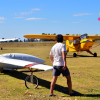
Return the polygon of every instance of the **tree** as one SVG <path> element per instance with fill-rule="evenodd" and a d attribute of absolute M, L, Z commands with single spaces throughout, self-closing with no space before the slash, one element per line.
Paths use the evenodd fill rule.
<path fill-rule="evenodd" d="M 56 35 L 56 33 L 52 34 L 55 35 Z"/>
<path fill-rule="evenodd" d="M 24 41 L 25 42 L 26 42 L 25 38 Z"/>
<path fill-rule="evenodd" d="M 84 34 L 82 35 L 89 35 L 86 33 Z"/>
<path fill-rule="evenodd" d="M 50 35 L 50 33 L 47 34 Z"/>
<path fill-rule="evenodd" d="M 46 33 L 42 33 L 42 35 L 48 35 Z"/>

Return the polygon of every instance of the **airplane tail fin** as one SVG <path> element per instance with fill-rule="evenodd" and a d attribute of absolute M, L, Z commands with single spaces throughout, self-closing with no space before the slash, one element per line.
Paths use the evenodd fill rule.
<path fill-rule="evenodd" d="M 70 45 L 69 40 L 66 40 L 66 50 L 69 51 L 76 51 L 74 46 L 73 43 L 73 41 Z"/>
<path fill-rule="evenodd" d="M 71 46 L 74 46 L 72 41 Z"/>
<path fill-rule="evenodd" d="M 66 40 L 66 50 L 69 51 L 69 44 L 70 46 L 69 40 Z"/>
<path fill-rule="evenodd" d="M 69 40 L 66 40 L 66 45 L 69 45 Z"/>

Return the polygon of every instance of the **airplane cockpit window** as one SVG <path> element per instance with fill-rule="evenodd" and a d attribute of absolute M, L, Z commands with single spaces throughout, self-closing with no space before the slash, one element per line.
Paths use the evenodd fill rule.
<path fill-rule="evenodd" d="M 87 39 L 89 37 L 86 35 L 81 35 L 80 38 L 80 40 Z"/>
<path fill-rule="evenodd" d="M 80 37 L 75 40 L 74 39 L 74 44 L 79 42 L 84 39 L 87 39 L 89 37 L 86 35 L 81 35 Z"/>

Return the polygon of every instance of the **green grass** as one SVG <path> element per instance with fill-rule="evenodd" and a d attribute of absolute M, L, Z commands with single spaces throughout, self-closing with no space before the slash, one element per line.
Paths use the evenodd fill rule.
<path fill-rule="evenodd" d="M 82 52 L 80 55 L 75 58 L 72 57 L 73 53 L 71 52 L 68 53 L 67 58 L 67 65 L 70 71 L 73 85 L 73 91 L 74 91 L 78 92 L 78 96 L 72 97 L 70 97 L 68 93 L 68 89 L 66 84 L 66 80 L 61 74 L 59 77 L 55 86 L 54 93 L 59 96 L 56 97 L 48 97 L 49 93 L 50 84 L 52 79 L 52 71 L 46 71 L 48 72 L 42 71 L 40 71 L 34 72 L 34 75 L 38 77 L 39 81 L 39 85 L 37 89 L 28 89 L 25 87 L 24 80 L 27 75 L 30 75 L 30 73 L 28 69 L 18 69 L 17 71 L 13 71 L 2 73 L 0 73 L 0 100 L 9 100 L 7 99 L 14 100 L 99 100 L 100 98 L 100 62 L 100 45 L 99 47 L 91 49 L 92 52 L 96 52 L 98 53 L 98 57 L 94 57 L 86 52 Z M 42 43 L 38 42 L 34 43 L 4 43 L 0 44 L 3 48 L 4 49 L 0 51 L 0 54 L 7 53 L 23 53 L 33 55 L 41 58 L 45 60 L 47 65 L 52 65 L 49 59 L 49 53 L 51 49 L 55 42 L 44 42 Z M 97 42 L 96 45 L 98 44 Z"/>

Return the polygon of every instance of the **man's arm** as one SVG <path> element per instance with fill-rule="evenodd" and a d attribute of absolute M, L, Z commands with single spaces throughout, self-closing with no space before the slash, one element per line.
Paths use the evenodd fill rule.
<path fill-rule="evenodd" d="M 67 68 L 66 63 L 66 51 L 62 51 L 62 55 L 64 62 L 64 67 L 61 69 L 65 70 Z"/>
<path fill-rule="evenodd" d="M 53 55 L 49 55 L 50 60 L 53 65 L 53 60 L 54 62 L 53 58 Z"/>

